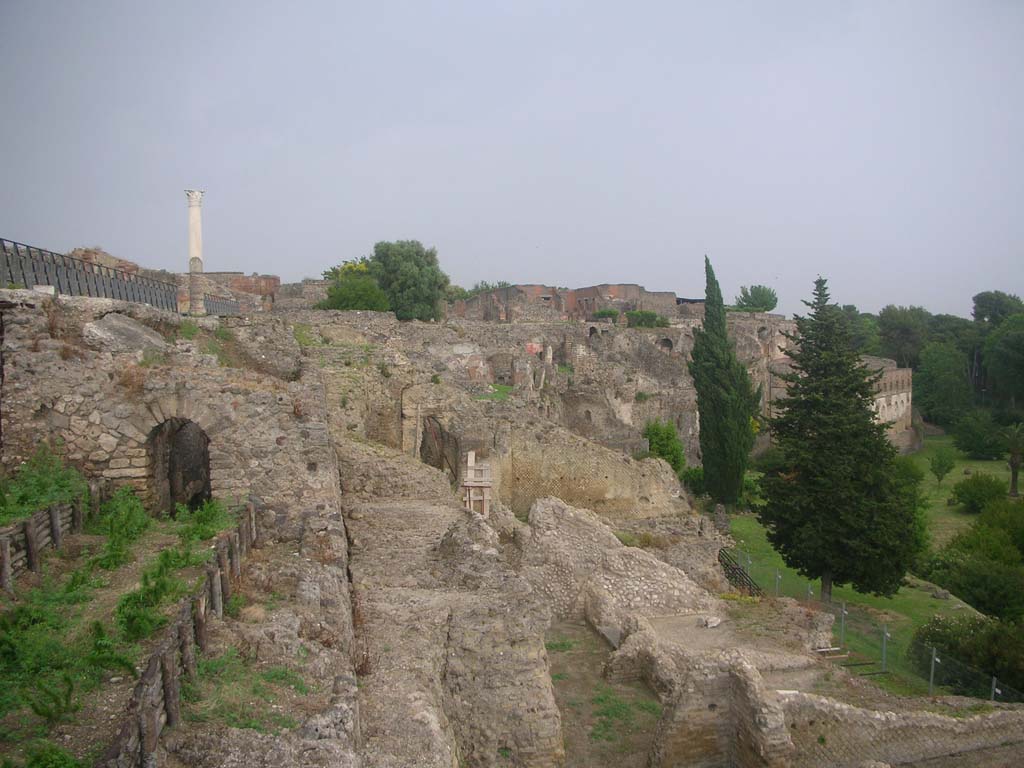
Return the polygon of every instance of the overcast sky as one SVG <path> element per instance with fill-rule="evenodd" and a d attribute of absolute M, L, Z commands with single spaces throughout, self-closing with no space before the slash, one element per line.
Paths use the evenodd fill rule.
<path fill-rule="evenodd" d="M 204 252 L 206 269 L 271 273 L 291 282 L 370 251 L 377 240 L 416 239 L 435 247 L 453 281 L 467 286 L 480 279 L 579 286 L 603 282 L 633 282 L 687 296 L 703 295 L 702 255 L 710 255 L 728 301 L 742 284 L 765 283 L 779 291 L 781 311 L 796 312 L 818 273 L 828 278 L 835 299 L 873 312 L 888 303 L 923 305 L 933 311 L 969 315 L 972 294 L 989 288 L 1024 294 L 1024 3 L 1015 0 L 936 2 L 530 2 L 192 2 L 0 0 L 0 236 L 60 251 L 92 244 L 148 267 L 187 270 L 186 187 L 204 188 Z"/>

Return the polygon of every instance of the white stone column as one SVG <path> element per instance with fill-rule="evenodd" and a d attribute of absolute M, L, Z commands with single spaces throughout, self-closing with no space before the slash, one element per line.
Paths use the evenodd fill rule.
<path fill-rule="evenodd" d="M 203 190 L 185 190 L 188 201 L 189 227 L 189 273 L 203 273 L 202 236 L 201 207 Z"/>

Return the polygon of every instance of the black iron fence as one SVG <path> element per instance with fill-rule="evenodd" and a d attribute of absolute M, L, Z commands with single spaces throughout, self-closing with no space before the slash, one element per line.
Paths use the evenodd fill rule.
<path fill-rule="evenodd" d="M 204 308 L 207 315 L 228 316 L 237 316 L 241 314 L 241 309 L 238 301 L 204 294 Z"/>
<path fill-rule="evenodd" d="M 178 312 L 176 284 L 144 277 L 122 270 L 95 264 L 47 250 L 0 238 L 0 288 L 12 287 L 31 288 L 35 286 L 53 286 L 59 294 L 105 298 L 149 304 L 157 308 L 173 312 Z"/>

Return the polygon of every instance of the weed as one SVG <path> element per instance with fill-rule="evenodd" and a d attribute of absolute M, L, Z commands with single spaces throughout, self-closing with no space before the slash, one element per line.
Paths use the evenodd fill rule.
<path fill-rule="evenodd" d="M 293 330 L 293 336 L 300 347 L 306 348 L 320 345 L 320 341 L 314 336 L 314 332 L 311 325 L 303 323 L 295 323 Z"/>
<path fill-rule="evenodd" d="M 214 337 L 220 341 L 225 342 L 234 340 L 235 336 L 231 329 L 220 325 L 214 332 Z"/>
<path fill-rule="evenodd" d="M 242 609 L 246 603 L 245 597 L 239 593 L 235 593 L 224 603 L 224 613 L 228 615 L 231 618 L 238 619 Z"/>
<path fill-rule="evenodd" d="M 491 384 L 490 391 L 484 394 L 477 396 L 476 400 L 506 401 L 513 390 L 513 386 L 500 384 Z"/>
<path fill-rule="evenodd" d="M 183 544 L 191 542 L 203 541 L 211 538 L 221 531 L 231 528 L 237 521 L 234 515 L 230 513 L 221 501 L 214 499 L 209 499 L 192 511 L 182 504 L 177 505 L 175 519 L 178 528 L 177 532 L 180 540 Z"/>
<path fill-rule="evenodd" d="M 563 652 L 571 650 L 576 646 L 577 641 L 565 638 L 551 641 L 545 643 L 545 647 L 547 651 L 556 652 Z"/>
<path fill-rule="evenodd" d="M 178 332 L 183 339 L 191 340 L 195 338 L 199 331 L 199 326 L 192 320 L 187 319 L 182 321 L 178 328 Z"/>
<path fill-rule="evenodd" d="M 230 357 L 227 352 L 218 340 L 209 338 L 203 346 L 202 351 L 204 354 L 214 356 L 221 367 L 230 367 Z"/>
<path fill-rule="evenodd" d="M 506 760 L 510 759 L 512 753 L 510 748 L 506 747 L 502 747 L 497 750 L 500 757 Z"/>
<path fill-rule="evenodd" d="M 646 714 L 656 717 L 660 717 L 662 713 L 662 707 L 659 702 L 652 700 L 645 699 L 640 701 L 635 702 L 635 707 L 640 711 Z"/>
<path fill-rule="evenodd" d="M 392 376 L 391 372 L 389 368 L 385 362 L 381 362 L 378 367 L 378 369 L 382 377 L 386 379 L 390 378 Z"/>
<path fill-rule="evenodd" d="M 630 728 L 634 720 L 634 714 L 630 703 L 619 697 L 612 688 L 602 684 L 590 701 L 594 706 L 593 713 L 597 720 L 589 735 L 591 740 L 600 741 L 614 741 L 618 737 L 617 728 Z"/>
<path fill-rule="evenodd" d="M 642 391 L 636 391 L 634 398 L 635 403 L 643 403 L 650 399 L 651 395 L 649 393 Z"/>
<path fill-rule="evenodd" d="M 296 692 L 304 695 L 308 693 L 310 689 L 301 676 L 295 672 L 283 666 L 275 666 L 262 671 L 259 676 L 261 680 L 277 685 L 290 687 Z"/>
<path fill-rule="evenodd" d="M 49 446 L 43 443 L 37 449 L 33 456 L 19 467 L 11 480 L 0 480 L 0 526 L 17 520 L 53 504 L 71 502 L 78 499 L 83 504 L 88 494 L 88 487 L 81 475 L 73 468 L 65 466 L 59 457 L 55 455 Z"/>
<path fill-rule="evenodd" d="M 51 726 L 69 719 L 76 712 L 80 709 L 80 704 L 74 700 L 74 683 L 69 674 L 65 672 L 61 677 L 61 685 L 59 689 L 56 684 L 51 684 L 41 680 L 35 681 L 34 690 L 26 695 L 27 702 L 33 713 L 44 720 Z"/>
<path fill-rule="evenodd" d="M 559 364 L 557 368 L 559 373 L 564 375 L 571 376 L 574 374 L 574 367 L 570 364 Z"/>
<path fill-rule="evenodd" d="M 98 669 L 109 671 L 119 669 L 134 678 L 137 674 L 134 664 L 123 654 L 117 651 L 115 642 L 107 633 L 102 623 L 98 621 L 94 621 L 90 628 L 92 647 L 86 659 L 88 665 Z"/>
<path fill-rule="evenodd" d="M 437 374 L 433 374 L 431 377 L 431 383 L 435 385 L 440 384 L 441 382 L 440 376 Z"/>
<path fill-rule="evenodd" d="M 87 563 L 90 567 L 94 565 L 106 570 L 113 570 L 130 561 L 129 545 L 140 537 L 149 526 L 151 521 L 142 504 L 132 489 L 126 486 L 121 488 L 107 501 L 102 505 L 100 517 L 90 523 L 88 527 L 89 532 L 106 534 L 106 540 L 103 551 Z"/>
<path fill-rule="evenodd" d="M 639 539 L 634 534 L 623 531 L 615 531 L 614 534 L 619 541 L 624 545 L 628 547 L 640 547 Z"/>
<path fill-rule="evenodd" d="M 557 682 L 562 681 L 568 679 L 568 674 L 560 672 L 551 674 L 551 678 L 553 682 Z"/>
<path fill-rule="evenodd" d="M 83 764 L 62 748 L 48 741 L 39 741 L 28 747 L 27 758 L 23 768 L 81 768 Z M 16 768 L 16 764 L 12 761 L 5 759 L 2 764 L 2 768 Z"/>
<path fill-rule="evenodd" d="M 185 565 L 193 564 L 195 556 L 184 548 L 161 551 L 155 563 L 143 571 L 141 587 L 123 595 L 118 601 L 115 611 L 115 620 L 120 630 L 128 640 L 133 641 L 147 637 L 167 622 L 167 618 L 160 613 L 161 605 L 182 595 L 186 589 L 186 584 L 172 573 Z"/>
<path fill-rule="evenodd" d="M 348 404 L 348 396 L 346 395 L 342 395 L 340 399 L 340 407 L 343 409 L 347 408 Z"/>
<path fill-rule="evenodd" d="M 151 349 L 146 349 L 143 353 L 142 357 L 138 365 L 143 368 L 147 368 L 166 364 L 166 355 L 162 352 Z"/>

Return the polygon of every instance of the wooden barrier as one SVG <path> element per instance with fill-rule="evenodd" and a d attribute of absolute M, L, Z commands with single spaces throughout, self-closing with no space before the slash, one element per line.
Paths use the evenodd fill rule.
<path fill-rule="evenodd" d="M 181 601 L 175 620 L 148 661 L 123 714 L 122 726 L 116 738 L 94 765 L 98 768 L 133 768 L 152 765 L 160 734 L 165 727 L 172 727 L 180 722 L 181 679 L 196 680 L 196 648 L 205 652 L 209 641 L 209 624 L 213 616 L 222 618 L 224 602 L 240 576 L 243 555 L 259 542 L 254 505 L 250 503 L 240 510 L 237 528 L 219 534 L 214 543 L 215 559 L 207 565 L 203 582 L 196 592 Z"/>
<path fill-rule="evenodd" d="M 80 500 L 73 503 L 57 504 L 36 512 L 27 518 L 0 528 L 0 588 L 12 592 L 18 574 L 26 571 L 37 572 L 41 570 L 43 550 L 49 548 L 59 549 L 62 545 L 65 534 L 81 532 L 86 515 Z"/>

